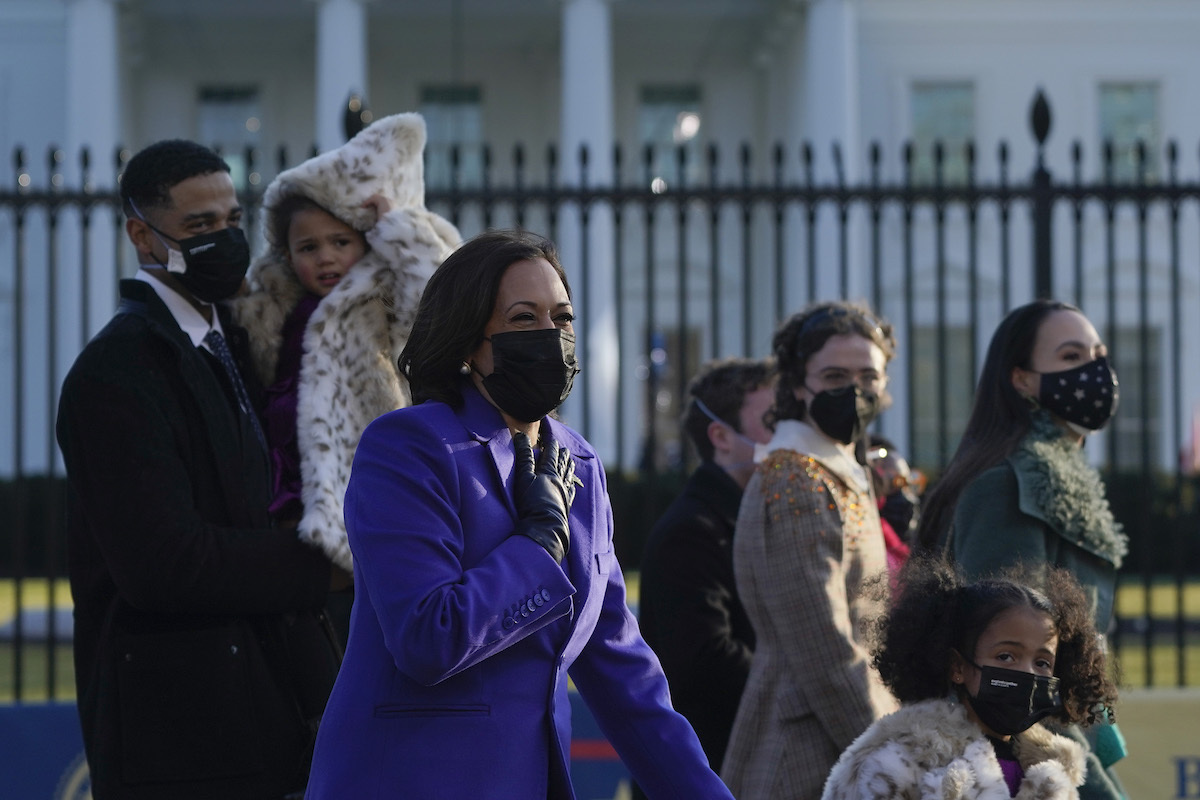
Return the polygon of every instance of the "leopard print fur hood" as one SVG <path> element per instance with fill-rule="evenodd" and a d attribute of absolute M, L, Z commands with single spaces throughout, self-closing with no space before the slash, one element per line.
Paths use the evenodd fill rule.
<path fill-rule="evenodd" d="M 303 194 L 364 235 L 370 249 L 313 312 L 303 336 L 304 351 L 298 384 L 297 423 L 304 513 L 297 529 L 300 537 L 325 551 L 334 563 L 348 570 L 353 566 L 343 518 L 343 501 L 356 445 L 365 427 L 378 416 L 411 403 L 396 361 L 407 340 L 423 288 L 436 267 L 462 240 L 454 225 L 424 208 L 422 151 L 425 143 L 425 123 L 418 114 L 400 114 L 378 120 L 345 144 L 278 175 L 263 196 L 266 216 L 291 194 Z M 274 383 L 284 323 L 305 293 L 288 262 L 285 242 L 275 242 L 267 224 L 267 253 L 256 260 L 248 272 L 249 292 L 229 303 L 235 319 L 249 332 L 254 368 L 264 386 Z M 362 202 L 375 193 L 388 198 L 392 208 L 376 221 L 374 211 L 362 208 Z"/>
<path fill-rule="evenodd" d="M 1010 795 L 993 747 L 978 727 L 968 719 L 965 709 L 956 699 L 936 699 L 909 704 L 872 724 L 841 756 L 828 777 L 821 800 L 877 800 L 900 797 L 928 800 L 1008 800 Z M 1014 752 L 1026 775 L 1014 800 L 1076 800 L 1085 774 L 1085 757 L 1080 745 L 1037 724 L 1014 738 Z"/>

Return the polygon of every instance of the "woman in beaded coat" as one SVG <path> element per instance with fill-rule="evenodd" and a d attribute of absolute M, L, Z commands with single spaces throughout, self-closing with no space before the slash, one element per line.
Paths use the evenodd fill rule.
<path fill-rule="evenodd" d="M 839 755 L 871 723 L 897 707 L 872 666 L 863 638 L 863 623 L 874 609 L 863 590 L 868 579 L 886 572 L 886 556 L 869 472 L 855 458 L 855 446 L 886 401 L 886 366 L 896 347 L 890 326 L 859 304 L 833 302 L 814 305 L 788 319 L 775 334 L 773 348 L 779 367 L 776 402 L 768 416 L 774 432 L 771 442 L 759 448 L 760 463 L 743 496 L 734 539 L 734 564 L 738 590 L 757 635 L 756 651 L 721 773 L 734 796 L 816 798 Z"/>

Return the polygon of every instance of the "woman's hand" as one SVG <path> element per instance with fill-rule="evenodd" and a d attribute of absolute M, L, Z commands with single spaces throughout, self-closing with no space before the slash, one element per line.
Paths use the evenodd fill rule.
<path fill-rule="evenodd" d="M 552 439 L 548 439 L 535 466 L 532 448 L 528 435 L 519 432 L 513 436 L 516 459 L 514 471 L 514 499 L 519 517 L 515 532 L 533 539 L 561 564 L 570 547 L 570 535 L 568 523 L 568 511 L 573 500 L 578 479 L 574 476 L 574 462 L 569 452 Z"/>

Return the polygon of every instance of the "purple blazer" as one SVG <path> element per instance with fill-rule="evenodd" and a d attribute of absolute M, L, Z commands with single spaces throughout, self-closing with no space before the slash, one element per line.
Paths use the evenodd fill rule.
<path fill-rule="evenodd" d="M 613 525 L 603 469 L 592 447 L 572 429 L 550 420 L 553 436 L 574 455 L 580 486 L 570 511 L 571 549 L 561 567 L 532 539 L 511 535 L 516 519 L 511 490 L 514 456 L 510 433 L 498 412 L 472 387 L 466 387 L 461 410 L 434 401 L 388 413 L 368 426 L 357 449 L 345 503 L 348 537 L 354 555 L 355 595 L 347 653 L 320 727 L 307 798 L 574 799 L 569 777 L 570 709 L 566 684 L 569 674 L 610 742 L 650 798 L 730 798 L 729 792 L 712 771 L 687 720 L 672 710 L 663 672 L 626 605 L 623 578 L 613 552 Z"/>

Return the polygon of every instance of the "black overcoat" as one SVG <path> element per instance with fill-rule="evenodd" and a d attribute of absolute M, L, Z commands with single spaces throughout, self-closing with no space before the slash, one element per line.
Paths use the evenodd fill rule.
<path fill-rule="evenodd" d="M 74 654 L 80 716 L 95 798 L 269 798 L 304 787 L 312 722 L 322 709 L 338 665 L 319 615 L 331 576 L 328 559 L 289 532 L 272 529 L 268 518 L 269 470 L 261 445 L 230 399 L 228 382 L 214 358 L 194 346 L 148 283 L 123 280 L 121 310 L 78 356 L 63 385 L 56 431 L 68 475 L 68 563 L 74 603 Z M 222 318 L 234 354 L 245 353 L 244 335 Z"/>
<path fill-rule="evenodd" d="M 749 673 L 755 633 L 736 592 L 732 550 L 734 531 L 742 490 L 721 467 L 706 461 L 691 475 L 682 492 L 659 520 L 648 539 L 641 566 L 639 621 L 644 637 L 660 658 L 670 686 L 673 705 L 691 722 L 714 769 L 719 771 L 738 705 Z"/>

